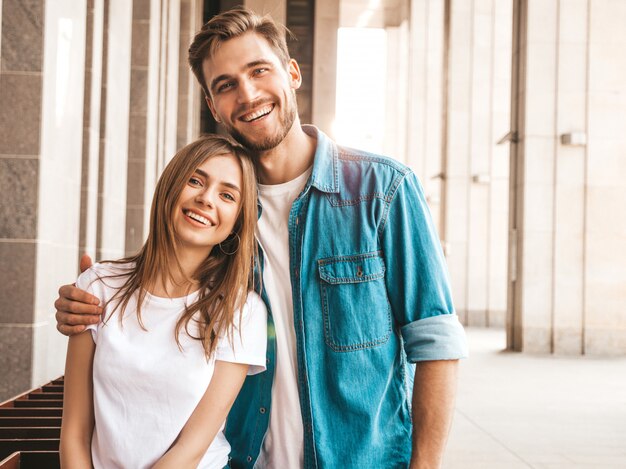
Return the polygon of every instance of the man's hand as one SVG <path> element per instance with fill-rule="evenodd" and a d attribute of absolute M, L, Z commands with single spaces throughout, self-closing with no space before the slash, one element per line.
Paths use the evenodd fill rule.
<path fill-rule="evenodd" d="M 99 305 L 100 302 L 98 298 L 72 285 L 64 285 L 59 290 L 59 296 L 54 304 L 56 311 L 57 329 L 63 334 L 69 336 L 79 333 L 85 330 L 86 325 L 98 323 L 103 310 Z M 80 269 L 82 273 L 89 268 L 92 264 L 91 258 L 86 255 L 82 255 L 80 262 Z"/>

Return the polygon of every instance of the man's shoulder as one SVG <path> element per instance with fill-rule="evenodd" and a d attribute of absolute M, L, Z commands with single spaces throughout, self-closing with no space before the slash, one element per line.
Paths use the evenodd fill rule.
<path fill-rule="evenodd" d="M 404 175 L 411 171 L 406 165 L 390 157 L 366 151 L 339 145 L 337 145 L 337 155 L 340 162 L 347 164 L 355 164 L 365 166 L 374 170 L 376 175 L 380 172 L 387 172 L 396 175 Z"/>
<path fill-rule="evenodd" d="M 344 198 L 381 198 L 389 201 L 399 185 L 412 170 L 393 158 L 365 151 L 337 145 L 338 175 L 340 192 Z"/>

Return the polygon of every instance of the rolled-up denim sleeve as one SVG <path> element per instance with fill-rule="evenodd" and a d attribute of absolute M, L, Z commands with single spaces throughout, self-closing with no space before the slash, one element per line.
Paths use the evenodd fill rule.
<path fill-rule="evenodd" d="M 401 328 L 402 335 L 407 355 L 407 360 L 412 363 L 421 361 L 458 359 L 467 357 L 468 353 L 464 329 L 460 323 L 456 314 L 443 314 L 415 321 Z"/>
<path fill-rule="evenodd" d="M 440 242 L 421 187 L 414 173 L 409 171 L 398 183 L 391 195 L 386 219 L 381 234 L 386 270 L 385 278 L 388 296 L 395 320 L 400 328 L 408 360 L 412 362 L 431 360 L 449 360 L 467 357 L 467 344 L 463 328 L 455 312 L 452 300 L 448 273 Z"/>

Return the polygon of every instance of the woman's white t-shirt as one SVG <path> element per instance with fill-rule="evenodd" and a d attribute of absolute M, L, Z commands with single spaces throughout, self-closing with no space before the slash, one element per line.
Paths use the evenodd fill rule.
<path fill-rule="evenodd" d="M 136 295 L 130 300 L 120 324 L 118 308 L 109 320 L 89 327 L 96 346 L 93 367 L 93 391 L 95 422 L 91 448 L 94 468 L 149 468 L 170 448 L 205 392 L 211 380 L 216 360 L 250 364 L 248 375 L 265 371 L 267 313 L 264 303 L 256 293 L 250 292 L 241 313 L 241 327 L 236 313 L 232 345 L 227 337 L 219 337 L 215 354 L 207 362 L 201 341 L 192 338 L 184 331 L 179 335 L 180 349 L 174 337 L 175 326 L 187 304 L 193 303 L 199 295 L 195 292 L 185 297 L 170 299 L 147 294 L 141 309 L 142 328 L 136 315 Z M 105 278 L 110 274 L 128 270 L 129 265 L 96 264 L 79 277 L 77 286 L 92 293 L 104 302 L 110 299 L 124 282 L 124 278 Z M 224 435 L 223 425 L 199 464 L 199 468 L 221 468 L 226 465 L 230 447 Z M 195 336 L 193 319 L 189 324 L 189 331 Z M 109 305 L 103 318 L 107 318 L 113 305 Z"/>

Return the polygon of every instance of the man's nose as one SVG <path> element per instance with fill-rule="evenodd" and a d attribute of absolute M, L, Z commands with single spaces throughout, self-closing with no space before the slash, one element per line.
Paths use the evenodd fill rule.
<path fill-rule="evenodd" d="M 238 89 L 239 93 L 239 101 L 242 103 L 246 103 L 254 101 L 257 97 L 258 93 L 258 90 L 252 80 L 248 79 L 245 79 L 240 82 Z"/>

